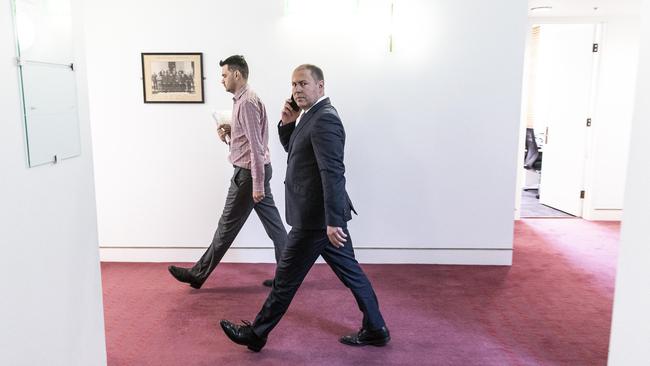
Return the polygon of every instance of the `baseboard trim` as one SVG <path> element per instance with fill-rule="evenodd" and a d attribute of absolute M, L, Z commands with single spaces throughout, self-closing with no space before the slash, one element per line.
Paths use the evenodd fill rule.
<path fill-rule="evenodd" d="M 512 264 L 512 249 L 490 248 L 399 248 L 355 247 L 355 254 L 359 263 L 378 264 L 436 264 L 459 265 L 503 265 L 508 266 Z M 106 262 L 195 262 L 204 252 L 206 248 L 198 247 L 112 247 L 100 247 L 100 260 Z M 232 263 L 275 263 L 273 247 L 231 247 L 225 255 L 222 261 Z"/>
<path fill-rule="evenodd" d="M 584 213 L 583 218 L 592 221 L 622 221 L 623 209 L 593 209 Z"/>

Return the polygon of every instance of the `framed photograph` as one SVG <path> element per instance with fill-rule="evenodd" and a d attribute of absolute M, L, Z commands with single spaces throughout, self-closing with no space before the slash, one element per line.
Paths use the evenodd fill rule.
<path fill-rule="evenodd" d="M 142 73 L 144 100 L 145 103 L 204 103 L 202 57 L 202 53 L 142 53 Z"/>

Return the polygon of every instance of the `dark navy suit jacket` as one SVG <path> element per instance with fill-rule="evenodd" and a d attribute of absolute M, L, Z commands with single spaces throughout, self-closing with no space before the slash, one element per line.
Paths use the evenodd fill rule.
<path fill-rule="evenodd" d="M 335 108 L 331 104 L 328 97 L 313 106 L 307 113 L 303 114 L 296 128 L 296 123 L 284 125 L 280 122 L 278 129 L 281 142 L 288 154 L 287 167 L 285 182 L 285 202 L 287 223 L 294 228 L 310 230 L 323 229 L 327 226 L 344 227 L 351 218 L 351 211 L 355 212 L 345 188 L 344 146 L 345 142 L 345 132 L 340 118 Z"/>

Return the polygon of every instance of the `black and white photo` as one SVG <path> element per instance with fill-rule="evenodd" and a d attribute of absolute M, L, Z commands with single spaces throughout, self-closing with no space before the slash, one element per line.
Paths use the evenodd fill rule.
<path fill-rule="evenodd" d="M 202 53 L 142 53 L 143 89 L 145 103 L 204 103 L 203 90 Z"/>

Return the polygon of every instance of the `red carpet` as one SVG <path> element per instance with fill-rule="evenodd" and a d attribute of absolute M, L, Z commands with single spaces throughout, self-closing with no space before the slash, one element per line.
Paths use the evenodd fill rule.
<path fill-rule="evenodd" d="M 568 219 L 536 219 L 517 222 L 515 232 L 515 253 L 513 267 L 410 265 L 363 265 L 374 285 L 393 340 L 386 348 L 353 348 L 337 343 L 338 336 L 357 330 L 361 315 L 350 293 L 336 278 L 326 265 L 315 265 L 299 291 L 287 314 L 270 336 L 266 347 L 258 354 L 229 342 L 217 324 L 222 317 L 230 320 L 253 319 L 269 291 L 259 283 L 272 275 L 274 264 L 220 264 L 201 290 L 194 290 L 173 280 L 166 271 L 167 263 L 102 263 L 108 365 L 372 365 L 606 365 L 619 228 L 619 224 Z"/>

